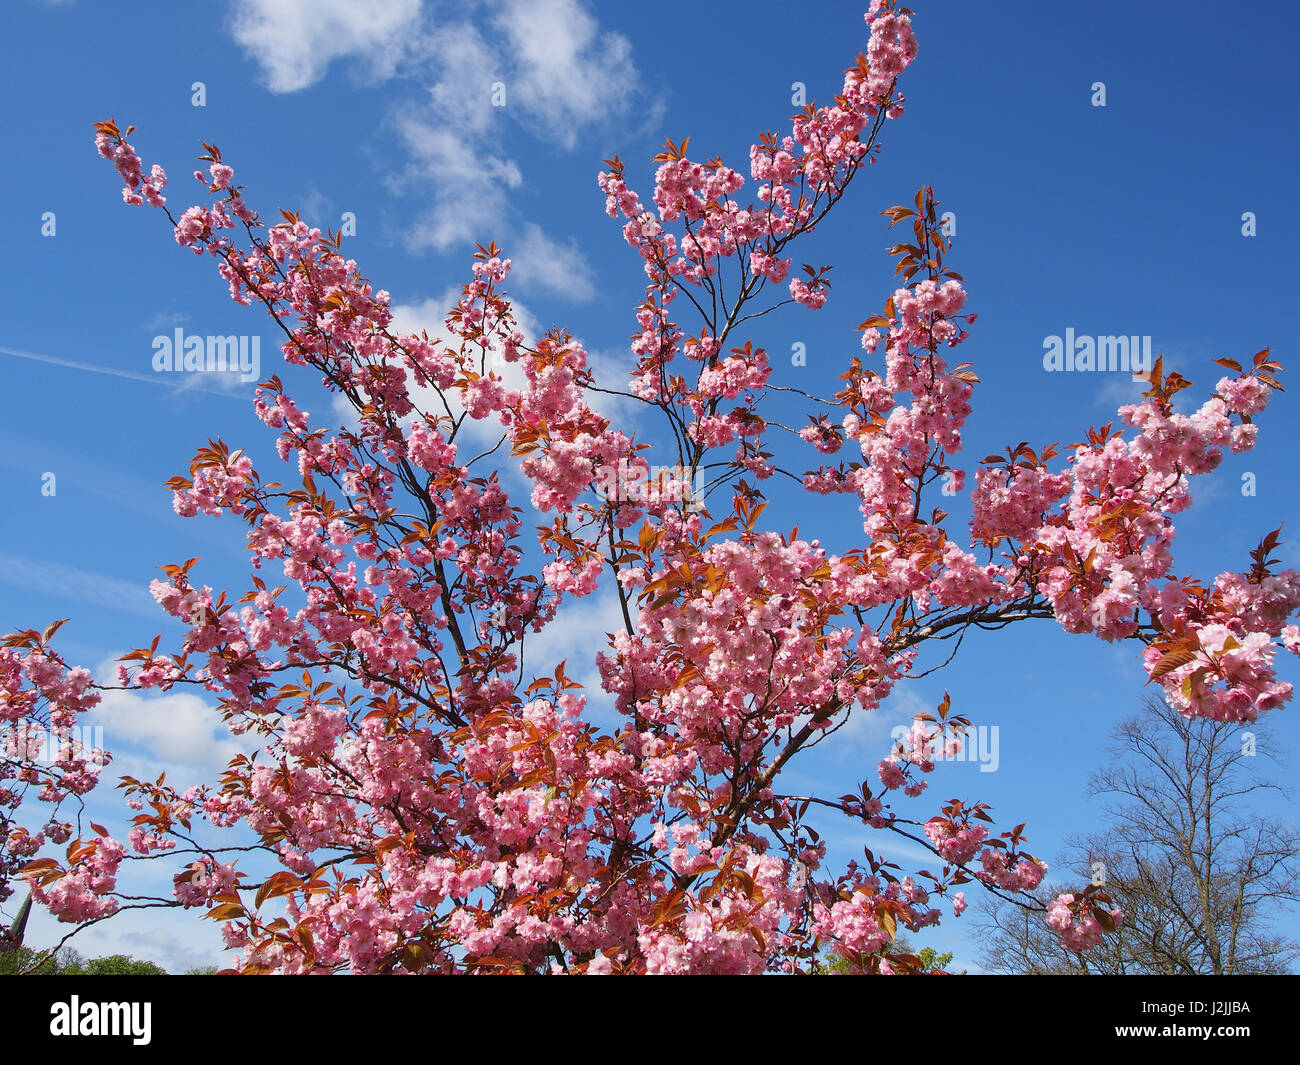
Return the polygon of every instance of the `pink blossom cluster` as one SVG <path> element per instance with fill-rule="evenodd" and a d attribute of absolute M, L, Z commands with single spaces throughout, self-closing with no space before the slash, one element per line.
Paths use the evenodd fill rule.
<path fill-rule="evenodd" d="M 930 893 L 910 876 L 887 879 L 853 870 L 834 888 L 832 901 L 816 901 L 812 908 L 812 931 L 822 940 L 831 944 L 835 953 L 849 962 L 852 971 L 888 973 L 893 970 L 887 953 L 901 925 L 914 932 L 937 923 L 941 913 L 929 905 Z"/>
<path fill-rule="evenodd" d="M 122 197 L 127 205 L 139 205 L 147 201 L 151 206 L 162 207 L 166 201 L 161 191 L 167 184 L 166 172 L 156 164 L 151 168 L 149 176 L 145 177 L 140 157 L 124 139 L 114 136 L 102 128 L 97 132 L 95 143 L 100 155 L 112 162 L 123 182 Z"/>
<path fill-rule="evenodd" d="M 1065 893 L 1056 897 L 1048 906 L 1047 924 L 1056 931 L 1067 950 L 1084 951 L 1097 945 L 1104 932 L 1103 926 L 1094 913 L 1094 909 L 1086 898 L 1076 898 L 1075 894 Z M 1117 908 L 1107 911 L 1113 928 L 1122 922 L 1122 914 Z"/>
<path fill-rule="evenodd" d="M 927 837 L 938 852 L 945 860 L 958 865 L 964 865 L 971 861 L 988 835 L 988 830 L 981 825 L 973 825 L 965 824 L 960 827 L 942 818 L 934 818 L 926 823 L 924 830 Z"/>
<path fill-rule="evenodd" d="M 989 847 L 979 855 L 982 868 L 979 879 L 1008 890 L 1031 891 L 1039 885 L 1046 872 L 1046 864 L 1029 857 L 1017 857 L 1014 853 Z"/>

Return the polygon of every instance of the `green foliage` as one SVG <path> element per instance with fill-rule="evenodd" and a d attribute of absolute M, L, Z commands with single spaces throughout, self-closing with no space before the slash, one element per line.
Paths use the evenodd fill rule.
<path fill-rule="evenodd" d="M 94 959 L 87 963 L 84 970 L 86 975 L 122 976 L 127 975 L 168 975 L 166 971 L 152 962 L 133 959 L 126 955 L 119 954 Z"/>
<path fill-rule="evenodd" d="M 108 976 L 131 975 L 168 975 L 166 971 L 152 962 L 134 959 L 126 955 L 114 955 L 87 960 L 70 948 L 62 948 L 53 957 L 45 958 L 33 972 L 27 972 L 43 953 L 27 947 L 20 946 L 12 950 L 0 952 L 0 975 L 103 975 Z"/>
<path fill-rule="evenodd" d="M 818 975 L 839 974 L 848 974 L 852 971 L 850 962 L 846 958 L 830 952 L 823 961 L 814 962 L 813 972 Z"/>
<path fill-rule="evenodd" d="M 15 975 L 24 971 L 34 963 L 38 953 L 30 948 L 20 946 L 0 953 L 0 975 Z M 48 958 L 31 975 L 57 975 L 60 971 L 55 958 Z"/>
<path fill-rule="evenodd" d="M 955 954 L 951 951 L 940 954 L 930 947 L 919 950 L 918 955 L 922 968 L 928 972 L 942 971 L 947 972 Z"/>

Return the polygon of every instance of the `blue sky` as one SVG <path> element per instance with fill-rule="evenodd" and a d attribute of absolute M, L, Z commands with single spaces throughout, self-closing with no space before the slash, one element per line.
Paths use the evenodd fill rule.
<path fill-rule="evenodd" d="M 10 162 L 0 173 L 7 254 L 0 264 L 0 471 L 7 505 L 0 519 L 0 624 L 8 631 L 71 616 L 58 641 L 66 657 L 97 668 L 160 631 L 178 636 L 146 594 L 157 565 L 201 554 L 203 583 L 243 591 L 243 532 L 238 522 L 177 518 L 161 485 L 210 437 L 248 448 L 266 476 L 278 463 L 248 400 L 252 387 L 152 372 L 153 337 L 173 332 L 261 335 L 264 374 L 283 369 L 268 321 L 230 302 L 210 263 L 177 248 L 158 213 L 123 207 L 112 170 L 93 152 L 91 122 L 108 117 L 137 125 L 136 148 L 170 173 L 169 203 L 184 208 L 200 140 L 217 143 L 264 218 L 285 206 L 326 227 L 356 216 L 347 250 L 398 305 L 401 324 L 437 326 L 478 242 L 497 241 L 516 262 L 509 286 L 534 331 L 561 324 L 583 339 L 611 381 L 623 366 L 645 277 L 595 188 L 602 159 L 620 153 L 632 185 L 648 198 L 655 154 L 666 135 L 747 172 L 747 149 L 759 130 L 786 128 L 796 81 L 818 102 L 829 100 L 866 37 L 861 4 L 720 3 L 707 12 L 682 0 L 643 6 L 558 0 L 459 4 L 286 0 L 173 6 L 151 19 L 125 3 L 13 3 L 0 81 Z M 907 115 L 884 128 L 884 151 L 798 260 L 834 264 L 832 299 L 820 313 L 793 307 L 759 320 L 753 340 L 773 354 L 775 382 L 826 395 L 857 348 L 856 327 L 893 289 L 884 210 L 928 182 L 957 221 L 952 257 L 979 318 L 962 353 L 982 376 L 966 436 L 968 465 L 1010 443 L 1077 440 L 1138 393 L 1125 374 L 1044 373 L 1043 339 L 1053 334 L 1148 335 L 1170 365 L 1207 387 L 1219 377 L 1213 357 L 1246 358 L 1265 346 L 1292 367 L 1291 207 L 1300 160 L 1294 116 L 1294 7 L 1270 3 L 1231 13 L 1207 3 L 1146 3 L 1127 9 L 1021 2 L 994 6 L 949 2 L 914 5 L 920 55 L 906 77 Z M 971 638 L 949 670 L 906 687 L 874 721 L 861 721 L 791 775 L 794 781 L 833 777 L 836 796 L 867 775 L 888 746 L 888 729 L 952 691 L 955 710 L 1000 730 L 1000 770 L 952 764 L 934 774 L 930 796 L 987 799 L 1006 826 L 1028 818 L 1033 851 L 1050 862 L 1091 820 L 1081 792 L 1115 722 L 1137 710 L 1144 679 L 1131 647 L 1113 647 L 1041 624 Z M 1261 446 L 1199 481 L 1196 508 L 1179 518 L 1178 569 L 1207 576 L 1247 566 L 1246 552 L 1271 528 L 1300 533 L 1291 441 L 1300 401 L 1291 388 L 1262 416 Z M 208 778 L 234 749 L 194 695 L 146 700 L 116 695 L 102 719 L 120 771 L 165 764 L 182 778 Z M 119 950 L 179 967 L 216 959 L 217 936 L 188 917 L 129 916 L 90 931 L 77 945 L 88 954 Z M 855 510 L 775 496 L 767 517 L 842 550 L 861 539 Z M 530 655 L 592 659 L 613 601 L 599 595 Z M 976 946 L 968 924 L 952 920 L 924 938 L 972 965 Z M 289 391 L 320 417 L 331 407 L 310 376 L 294 370 Z M 1273 721 L 1276 753 L 1295 755 L 1300 732 L 1290 708 Z M 869 841 L 846 823 L 828 834 L 841 861 Z M 30 939 L 47 943 L 53 922 L 37 917 Z M 505 83 L 506 107 L 490 106 L 491 84 Z M 808 366 L 791 367 L 788 353 L 801 342 Z M 1256 495 L 1242 496 L 1242 474 L 1255 474 Z M 1257 235 L 1242 235 L 1244 212 L 1254 212 Z M 1292 539 L 1282 556 L 1300 565 L 1300 546 Z M 56 495 L 42 495 L 43 474 L 55 474 Z M 1093 106 L 1095 82 L 1105 83 L 1105 107 Z"/>

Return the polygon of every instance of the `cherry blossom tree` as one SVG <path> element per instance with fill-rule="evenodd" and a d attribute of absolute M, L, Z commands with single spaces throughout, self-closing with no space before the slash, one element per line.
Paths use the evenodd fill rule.
<path fill-rule="evenodd" d="M 124 656 L 118 683 L 133 690 L 203 689 L 231 731 L 257 738 L 258 753 L 236 756 L 218 780 L 179 792 L 165 780 L 121 779 L 134 824 L 124 841 L 77 813 L 105 758 L 71 741 L 46 763 L 12 740 L 29 727 L 65 735 L 100 698 L 89 671 L 68 666 L 51 644 L 58 627 L 10 634 L 0 652 L 0 716 L 11 737 L 3 770 L 3 891 L 22 870 L 38 903 L 77 928 L 133 906 L 180 906 L 219 922 L 243 972 L 807 972 L 829 951 L 857 972 L 911 972 L 922 963 L 894 943 L 964 909 L 966 884 L 1035 906 L 1071 950 L 1093 943 L 1122 916 L 1093 886 L 1033 903 L 1046 866 L 1027 850 L 1024 824 L 998 830 L 985 803 L 920 803 L 934 761 L 971 723 L 944 698 L 850 795 L 791 794 L 781 774 L 855 716 L 874 712 L 902 679 L 942 662 L 965 631 L 1054 618 L 1067 632 L 1138 642 L 1149 678 L 1184 715 L 1245 722 L 1291 697 L 1273 669 L 1277 648 L 1299 648 L 1300 574 L 1274 571 L 1272 534 L 1246 569 L 1203 583 L 1173 571 L 1174 515 L 1191 505 L 1190 479 L 1251 446 L 1280 369 L 1266 351 L 1229 371 L 1194 413 L 1177 413 L 1173 398 L 1192 383 L 1155 365 L 1143 398 L 1069 448 L 1014 446 L 974 471 L 971 528 L 953 531 L 930 499 L 936 482 L 963 485 L 962 434 L 979 378 L 950 355 L 974 321 L 929 188 L 883 214 L 906 235 L 892 249 L 900 285 L 861 326 L 862 354 L 847 361 L 838 393 L 824 397 L 773 385 L 759 318 L 788 303 L 816 311 L 829 297 L 828 267 L 793 269 L 792 245 L 820 225 L 876 151 L 879 130 L 905 108 L 898 81 L 917 53 L 910 11 L 871 0 L 868 43 L 830 105 L 804 107 L 786 134 L 764 133 L 750 150 L 749 177 L 669 141 L 646 206 L 615 156 L 598 182 L 646 276 L 624 396 L 658 420 L 641 439 L 610 424 L 584 348 L 563 329 L 526 338 L 505 289 L 511 263 L 493 243 L 480 248 L 441 338 L 395 331 L 388 291 L 374 288 L 334 237 L 289 214 L 267 227 L 215 146 L 205 145 L 202 202 L 173 215 L 162 167 L 145 170 L 125 128 L 101 121 L 94 141 L 122 178 L 125 202 L 158 209 L 181 247 L 211 258 L 236 303 L 262 306 L 282 332 L 286 379 L 310 372 L 356 413 L 348 428 L 312 420 L 277 373 L 258 386 L 255 402 L 292 482 L 265 481 L 246 452 L 212 440 L 169 485 L 178 515 L 231 515 L 247 525 L 250 586 L 236 597 L 200 584 L 195 559 L 165 567 L 152 595 L 187 631 L 180 648 L 141 647 Z M 522 649 L 561 609 L 604 588 L 617 595 L 623 624 L 595 659 L 622 725 L 598 730 L 564 661 L 525 669 Z M 772 523 L 760 485 L 774 478 L 857 509 L 861 546 L 839 554 Z M 863 861 L 833 870 L 808 814 L 816 808 L 927 847 L 932 868 L 908 872 L 866 848 Z M 132 862 L 171 861 L 175 891 L 150 898 L 127 883 Z M 499 474 L 514 463 L 545 523 L 533 534 Z M 475 422 L 499 427 L 503 445 L 479 455 L 466 439 Z M 810 424 L 794 429 L 777 418 L 777 402 L 805 406 Z M 681 474 L 649 490 L 653 458 Z"/>

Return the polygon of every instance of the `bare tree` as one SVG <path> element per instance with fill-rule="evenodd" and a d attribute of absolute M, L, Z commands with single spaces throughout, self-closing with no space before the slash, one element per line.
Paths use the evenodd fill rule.
<path fill-rule="evenodd" d="M 1265 728 L 1186 718 L 1162 701 L 1151 697 L 1140 714 L 1115 728 L 1108 767 L 1091 774 L 1087 795 L 1100 799 L 1109 828 L 1071 843 L 1066 865 L 1083 878 L 1102 883 L 1125 914 L 1120 930 L 1086 953 L 1065 950 L 1039 915 L 991 898 L 981 902 L 976 924 L 983 937 L 981 964 L 994 972 L 1042 974 L 1273 974 L 1290 972 L 1300 955 L 1300 945 L 1272 927 L 1290 904 L 1300 898 L 1300 828 L 1268 820 L 1255 806 L 1267 797 L 1287 794 L 1278 784 L 1260 779 L 1254 768 L 1256 751 L 1273 751 Z M 1044 902 L 1062 888 L 1044 885 L 1039 893 Z"/>

